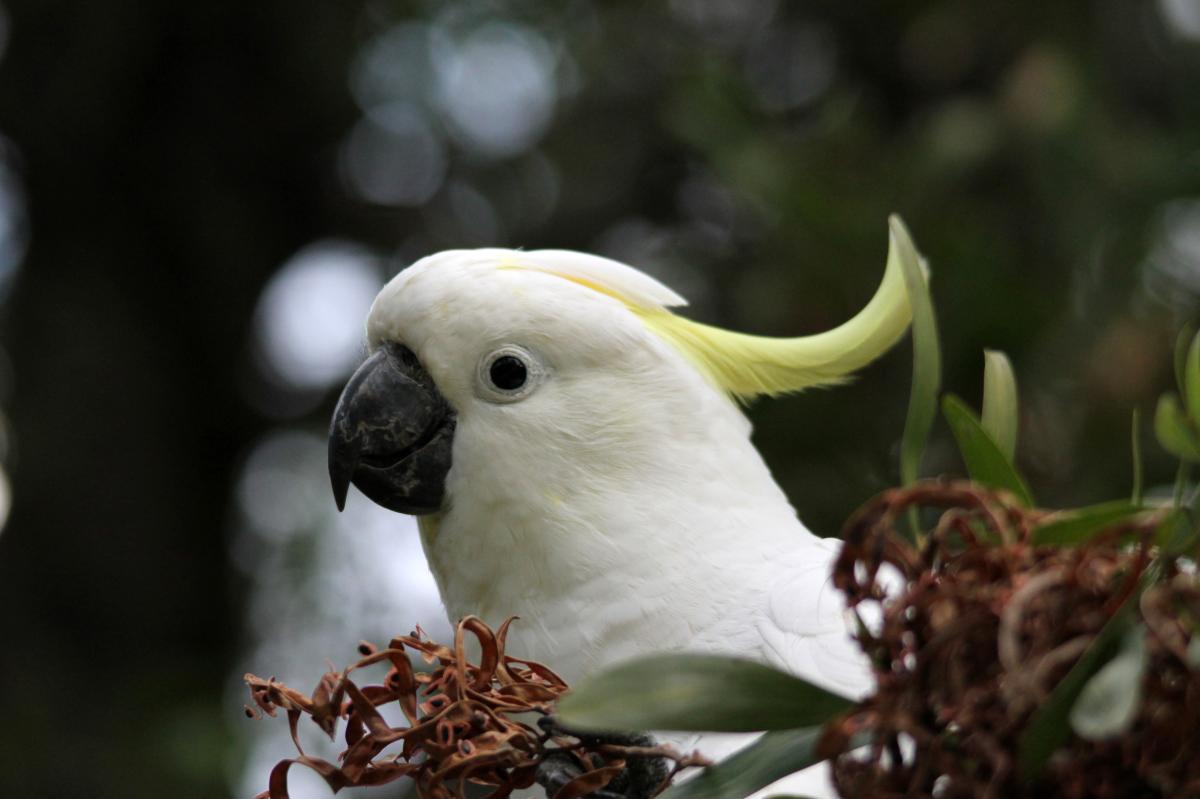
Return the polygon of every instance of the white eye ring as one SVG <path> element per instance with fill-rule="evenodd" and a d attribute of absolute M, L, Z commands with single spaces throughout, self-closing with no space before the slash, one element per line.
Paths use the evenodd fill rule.
<path fill-rule="evenodd" d="M 481 359 L 477 372 L 477 395 L 486 400 L 505 403 L 521 400 L 533 392 L 544 378 L 546 371 L 537 358 L 525 348 L 514 345 L 504 345 Z"/>

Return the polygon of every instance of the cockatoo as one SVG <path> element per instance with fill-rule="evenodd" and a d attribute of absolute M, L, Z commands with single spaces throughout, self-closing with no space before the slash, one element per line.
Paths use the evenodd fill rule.
<path fill-rule="evenodd" d="M 369 356 L 344 387 L 331 427 L 329 465 L 336 502 L 343 507 L 350 482 L 381 506 L 418 517 L 422 544 L 451 620 L 473 613 L 495 626 L 511 615 L 522 619 L 509 631 L 508 651 L 547 663 L 571 683 L 633 656 L 672 651 L 726 653 L 759 659 L 845 696 L 861 697 L 872 685 L 868 666 L 851 639 L 842 601 L 829 580 L 839 541 L 817 537 L 805 528 L 754 446 L 740 400 L 838 383 L 894 346 L 909 324 L 911 313 L 897 248 L 909 245 L 902 227 L 894 224 L 885 274 L 875 295 L 857 315 L 831 331 L 799 338 L 766 338 L 706 326 L 672 312 L 686 301 L 653 277 L 615 260 L 572 251 L 487 249 L 446 251 L 426 257 L 400 272 L 378 295 L 365 322 Z M 725 735 L 699 739 L 700 751 L 718 758 L 749 739 Z M 819 776 L 787 790 L 828 791 L 827 778 Z"/>

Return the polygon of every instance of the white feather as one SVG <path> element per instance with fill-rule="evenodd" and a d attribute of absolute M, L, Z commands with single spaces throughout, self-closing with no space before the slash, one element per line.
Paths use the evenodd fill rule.
<path fill-rule="evenodd" d="M 683 300 L 661 284 L 622 264 L 576 253 L 485 250 L 447 252 L 425 259 L 397 276 L 378 297 L 367 325 L 370 342 L 394 340 L 411 347 L 458 414 L 445 512 L 421 520 L 424 547 L 452 619 L 471 612 L 496 625 L 512 614 L 522 618 L 510 631 L 509 651 L 546 662 L 573 683 L 609 664 L 646 653 L 687 650 L 755 657 L 846 695 L 859 696 L 870 688 L 869 672 L 850 640 L 840 597 L 828 583 L 836 545 L 806 531 L 750 440 L 750 425 L 739 409 L 680 354 L 646 329 L 627 303 L 679 304 Z M 524 347 L 540 360 L 546 379 L 527 399 L 503 405 L 487 400 L 476 383 L 479 360 L 503 344 Z M 752 740 L 745 736 L 705 736 L 698 745 L 718 757 Z M 819 771 L 801 778 L 808 795 L 829 795 L 828 779 Z"/>

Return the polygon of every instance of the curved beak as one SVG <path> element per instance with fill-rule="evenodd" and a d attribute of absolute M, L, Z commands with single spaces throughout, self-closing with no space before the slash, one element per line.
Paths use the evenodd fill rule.
<path fill-rule="evenodd" d="M 388 344 L 378 349 L 355 372 L 346 385 L 334 411 L 329 437 L 329 473 L 338 510 L 344 509 L 349 484 L 353 483 L 374 502 L 393 511 L 416 515 L 431 513 L 441 509 L 450 461 L 455 415 L 413 353 L 403 346 Z"/>

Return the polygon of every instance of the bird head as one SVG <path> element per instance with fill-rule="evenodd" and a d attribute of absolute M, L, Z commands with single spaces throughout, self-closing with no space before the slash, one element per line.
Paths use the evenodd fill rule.
<path fill-rule="evenodd" d="M 686 302 L 672 290 L 635 268 L 598 256 L 566 251 L 457 250 L 425 257 L 400 273 L 378 294 L 367 320 L 368 357 L 348 382 L 335 410 L 330 433 L 329 466 L 335 497 L 342 508 L 350 482 L 378 504 L 399 512 L 422 515 L 446 509 L 466 485 L 479 492 L 546 497 L 566 481 L 584 491 L 597 480 L 635 482 L 654 472 L 665 442 L 709 434 L 713 424 L 733 424 L 746 439 L 749 429 L 735 401 L 837 383 L 886 351 L 903 335 L 911 315 L 897 248 L 912 248 L 901 225 L 893 225 L 887 269 L 875 295 L 859 314 L 831 331 L 799 338 L 771 338 L 741 334 L 697 323 L 672 311 Z"/>

